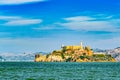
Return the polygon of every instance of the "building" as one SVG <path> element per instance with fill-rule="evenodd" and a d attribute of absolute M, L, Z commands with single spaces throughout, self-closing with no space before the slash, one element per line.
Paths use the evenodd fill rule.
<path fill-rule="evenodd" d="M 80 45 L 72 45 L 66 46 L 62 45 L 61 48 L 63 49 L 59 50 L 55 50 L 51 53 L 47 55 L 39 55 L 41 54 L 35 55 L 35 61 L 38 62 L 60 62 L 67 61 L 71 60 L 69 61 L 74 61 L 78 60 L 80 56 L 89 56 L 89 57 L 93 55 L 93 51 L 91 50 L 89 46 L 83 47 L 83 45 L 81 41 Z"/>
<path fill-rule="evenodd" d="M 67 54 L 71 54 L 72 53 L 80 55 L 84 55 L 82 54 L 86 55 L 91 56 L 93 55 L 93 51 L 91 50 L 89 46 L 83 47 L 82 41 L 81 43 L 80 41 L 80 45 L 75 45 L 65 46 L 63 45 L 61 46 L 64 53 L 65 52 Z"/>
<path fill-rule="evenodd" d="M 61 45 L 62 49 L 69 50 L 81 50 L 82 52 L 83 48 L 82 42 L 81 41 L 80 45 L 74 45 L 66 46 L 62 45 L 62 47 Z"/>

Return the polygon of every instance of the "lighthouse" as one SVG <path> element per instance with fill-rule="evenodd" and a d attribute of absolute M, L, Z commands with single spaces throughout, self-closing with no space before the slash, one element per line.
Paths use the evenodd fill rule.
<path fill-rule="evenodd" d="M 81 40 L 80 45 L 82 51 L 83 49 L 83 44 Z"/>

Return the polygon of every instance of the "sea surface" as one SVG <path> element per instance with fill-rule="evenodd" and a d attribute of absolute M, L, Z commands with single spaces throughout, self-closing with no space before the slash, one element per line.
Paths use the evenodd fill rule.
<path fill-rule="evenodd" d="M 82 63 L 70 62 L 0 62 L 0 80 L 120 80 L 120 62 L 86 62 Z"/>

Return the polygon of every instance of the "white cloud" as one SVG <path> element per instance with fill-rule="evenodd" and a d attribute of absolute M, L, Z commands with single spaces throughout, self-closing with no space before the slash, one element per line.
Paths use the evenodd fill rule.
<path fill-rule="evenodd" d="M 42 22 L 42 19 L 38 19 L 26 18 L 19 16 L 5 16 L 1 15 L 0 18 L 1 21 L 6 21 L 3 23 L 1 23 L 2 25 L 7 26 L 20 26 L 25 25 L 38 24 Z"/>
<path fill-rule="evenodd" d="M 105 31 L 109 29 L 109 30 L 113 29 L 113 27 L 109 22 L 103 21 L 86 21 L 82 22 L 70 22 L 61 24 L 61 25 L 73 30 L 87 30 L 87 31 L 91 30 L 89 31 L 94 30 L 104 30 L 102 31 L 106 30 Z"/>
<path fill-rule="evenodd" d="M 20 19 L 22 17 L 14 16 L 0 16 L 0 20 L 10 20 L 13 19 L 11 20 L 16 19 Z"/>
<path fill-rule="evenodd" d="M 108 16 L 105 18 L 109 19 L 113 17 L 114 16 Z"/>
<path fill-rule="evenodd" d="M 59 23 L 58 24 L 72 30 L 79 30 L 94 31 L 110 31 L 115 32 L 113 31 L 118 31 L 117 27 L 118 29 L 118 25 L 117 25 L 119 22 L 119 20 L 112 19 L 106 20 L 108 19 L 107 17 L 105 21 L 105 19 L 101 20 L 98 19 L 100 18 L 93 18 L 88 16 L 84 17 L 86 16 L 82 17 L 84 16 L 79 17 L 81 16 L 77 16 L 75 17 L 65 18 L 63 19 L 69 22 Z"/>
<path fill-rule="evenodd" d="M 0 5 L 6 5 L 17 4 L 21 4 L 33 2 L 41 2 L 46 0 L 0 0 Z"/>
<path fill-rule="evenodd" d="M 77 22 L 82 21 L 94 20 L 96 19 L 88 16 L 76 16 L 74 17 L 64 18 L 64 20 Z"/>
<path fill-rule="evenodd" d="M 3 25 L 10 26 L 20 26 L 25 25 L 38 24 L 42 22 L 42 20 L 40 19 L 21 19 L 17 20 L 13 20 L 9 21 Z"/>

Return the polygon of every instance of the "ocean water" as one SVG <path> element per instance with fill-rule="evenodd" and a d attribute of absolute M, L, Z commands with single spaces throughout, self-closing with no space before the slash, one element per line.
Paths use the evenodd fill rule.
<path fill-rule="evenodd" d="M 111 62 L 88 62 L 81 63 L 71 62 L 0 62 L 0 80 L 120 80 L 120 63 L 118 62 L 113 63 Z"/>

